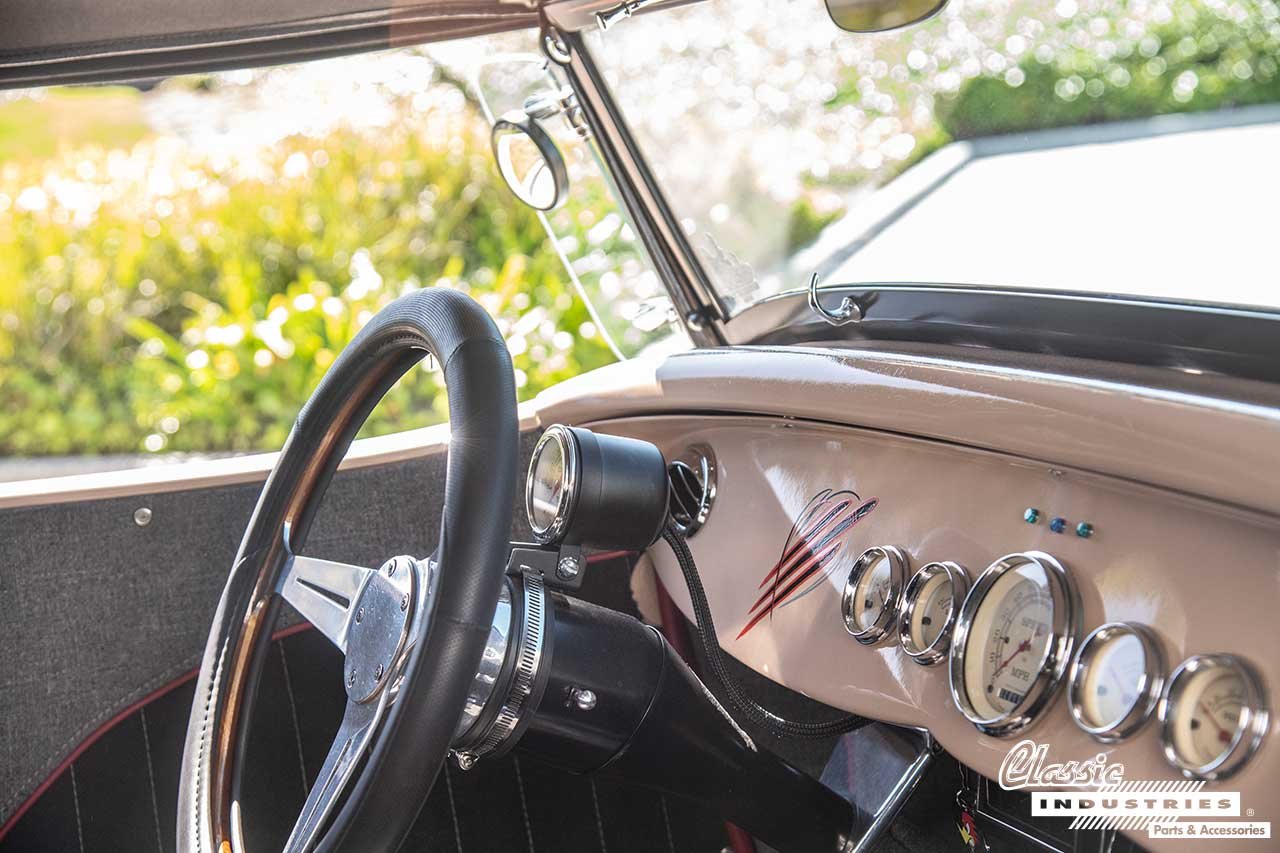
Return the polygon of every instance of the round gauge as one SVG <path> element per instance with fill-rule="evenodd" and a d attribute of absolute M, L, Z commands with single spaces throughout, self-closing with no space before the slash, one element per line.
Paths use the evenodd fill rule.
<path fill-rule="evenodd" d="M 533 535 L 540 543 L 558 542 L 562 536 L 576 498 L 577 468 L 577 448 L 573 437 L 565 427 L 553 425 L 544 432 L 533 452 L 526 484 L 526 512 Z"/>
<path fill-rule="evenodd" d="M 931 562 L 922 567 L 912 578 L 904 591 L 902 615 L 899 624 L 899 638 L 904 651 L 914 660 L 924 666 L 939 663 L 945 656 L 950 644 L 952 629 L 962 602 L 969 587 L 968 575 L 962 566 L 953 562 Z"/>
<path fill-rule="evenodd" d="M 868 549 L 861 554 L 852 567 L 842 594 L 842 612 L 846 629 L 862 644 L 872 644 L 884 638 L 896 620 L 905 574 L 907 560 L 902 551 L 894 546 L 877 546 Z"/>
<path fill-rule="evenodd" d="M 1069 702 L 1072 715 L 1081 728 L 1100 742 L 1114 742 L 1130 735 L 1145 723 L 1154 709 L 1163 685 L 1164 658 L 1154 637 L 1145 627 L 1130 623 L 1108 623 L 1092 631 L 1082 643 L 1070 671 L 1069 684 Z"/>
<path fill-rule="evenodd" d="M 1239 657 L 1227 654 L 1192 656 L 1174 671 L 1159 706 L 1164 751 L 1168 760 L 1190 778 L 1212 780 L 1224 778 L 1235 772 L 1258 747 L 1266 731 L 1268 715 L 1260 682 L 1252 667 Z"/>
<path fill-rule="evenodd" d="M 1062 684 L 1080 629 L 1080 601 L 1069 573 L 1056 559 L 1038 551 L 1003 556 L 984 571 L 960 608 L 949 658 L 951 691 L 958 708 L 981 732 L 1001 736 L 1017 733 L 1031 723 Z"/>

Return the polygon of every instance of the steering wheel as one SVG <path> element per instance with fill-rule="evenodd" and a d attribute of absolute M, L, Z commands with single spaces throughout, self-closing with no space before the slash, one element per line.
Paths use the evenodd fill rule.
<path fill-rule="evenodd" d="M 345 654 L 342 678 L 348 698 L 342 724 L 291 833 L 285 850 L 395 850 L 426 798 L 445 757 L 481 659 L 502 584 L 517 478 L 517 423 L 513 371 L 506 345 L 491 319 L 477 303 L 457 291 L 436 288 L 403 296 L 379 312 L 340 354 L 301 411 L 258 500 L 215 614 L 199 673 L 180 774 L 177 850 L 189 853 L 229 853 L 243 850 L 241 782 L 245 769 L 247 723 L 281 599 L 287 600 Z M 429 352 L 444 370 L 451 426 L 442 527 L 432 558 L 393 557 L 376 570 L 299 555 L 332 474 L 369 413 L 395 381 Z"/>

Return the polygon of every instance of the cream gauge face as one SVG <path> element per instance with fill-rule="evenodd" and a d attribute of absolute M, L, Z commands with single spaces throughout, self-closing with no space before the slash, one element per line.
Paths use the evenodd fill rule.
<path fill-rule="evenodd" d="M 852 567 L 843 591 L 841 605 L 846 630 L 862 643 L 869 644 L 880 640 L 896 622 L 904 582 L 906 558 L 902 551 L 892 546 L 876 546 L 863 552 Z"/>
<path fill-rule="evenodd" d="M 950 638 L 960 603 L 969 589 L 968 576 L 963 567 L 954 562 L 933 562 L 925 565 L 912 578 L 904 591 L 902 613 L 899 636 L 903 650 L 918 663 L 928 665 L 940 662 L 945 656 L 950 644 Z"/>
<path fill-rule="evenodd" d="M 925 648 L 931 645 L 937 640 L 950 618 L 955 602 L 952 582 L 946 575 L 940 575 L 929 580 L 921 593 L 921 604 L 913 615 L 911 630 L 913 642 L 918 648 Z"/>
<path fill-rule="evenodd" d="M 1049 642 L 1054 604 L 1045 574 L 1039 566 L 1027 565 L 1004 574 L 991 589 L 975 623 L 975 631 L 966 660 L 967 695 L 971 703 L 986 716 L 993 717 L 1009 712 L 1024 701 L 1036 675 L 1040 672 Z"/>
<path fill-rule="evenodd" d="M 951 690 L 958 707 L 981 730 L 990 734 L 1010 734 L 1028 725 L 1063 680 L 1079 628 L 1079 601 L 1066 569 L 1047 554 L 1032 552 L 1003 557 L 985 571 L 963 605 L 951 654 Z"/>
<path fill-rule="evenodd" d="M 1145 675 L 1146 659 L 1140 642 L 1134 635 L 1125 635 L 1116 638 L 1099 649 L 1093 668 L 1083 685 L 1082 704 L 1086 718 L 1094 725 L 1109 725 L 1118 722 L 1131 710 L 1138 697 L 1138 689 Z"/>
<path fill-rule="evenodd" d="M 1242 676 L 1237 672 L 1225 671 L 1217 673 L 1204 673 L 1194 678 L 1188 689 L 1187 700 L 1189 707 L 1186 713 L 1179 718 L 1174 727 L 1174 745 L 1179 754 L 1190 763 L 1202 765 L 1215 761 L 1228 749 L 1240 726 L 1242 709 L 1245 703 L 1245 687 Z"/>
<path fill-rule="evenodd" d="M 1222 778 L 1238 769 L 1259 744 L 1266 729 L 1267 714 L 1260 685 L 1251 668 L 1241 659 L 1225 654 L 1193 657 L 1179 667 L 1171 677 L 1169 687 L 1160 709 L 1166 756 L 1187 775 L 1207 779 Z"/>
<path fill-rule="evenodd" d="M 1163 684 L 1164 658 L 1154 637 L 1146 627 L 1131 623 L 1109 623 L 1094 630 L 1083 642 L 1071 670 L 1069 698 L 1071 713 L 1079 726 L 1100 741 L 1111 742 L 1122 739 L 1138 729 L 1151 715 Z"/>
<path fill-rule="evenodd" d="M 856 587 L 854 606 L 854 618 L 858 626 L 864 630 L 873 627 L 883 613 L 891 592 L 892 580 L 892 569 L 889 559 L 886 555 L 876 560 L 860 579 Z"/>

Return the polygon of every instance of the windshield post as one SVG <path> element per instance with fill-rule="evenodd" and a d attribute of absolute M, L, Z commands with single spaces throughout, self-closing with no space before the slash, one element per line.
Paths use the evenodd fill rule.
<path fill-rule="evenodd" d="M 720 324 L 729 318 L 727 308 L 710 285 L 672 210 L 666 201 L 599 72 L 584 46 L 579 32 L 546 31 L 545 35 L 567 48 L 568 62 L 548 50 L 548 57 L 563 69 L 578 98 L 609 177 L 630 215 L 641 239 L 653 260 L 692 342 L 698 346 L 717 346 L 726 343 Z"/>

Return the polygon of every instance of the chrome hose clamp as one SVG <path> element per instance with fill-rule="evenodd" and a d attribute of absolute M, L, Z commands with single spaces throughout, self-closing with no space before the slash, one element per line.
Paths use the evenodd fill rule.
<path fill-rule="evenodd" d="M 496 717 L 480 737 L 470 744 L 450 751 L 460 769 L 469 770 L 480 758 L 505 752 L 518 728 L 534 693 L 546 639 L 548 601 L 542 576 L 534 572 L 524 572 L 519 575 L 523 592 L 520 630 L 518 642 L 508 646 L 507 653 L 516 655 L 509 683 Z"/>

